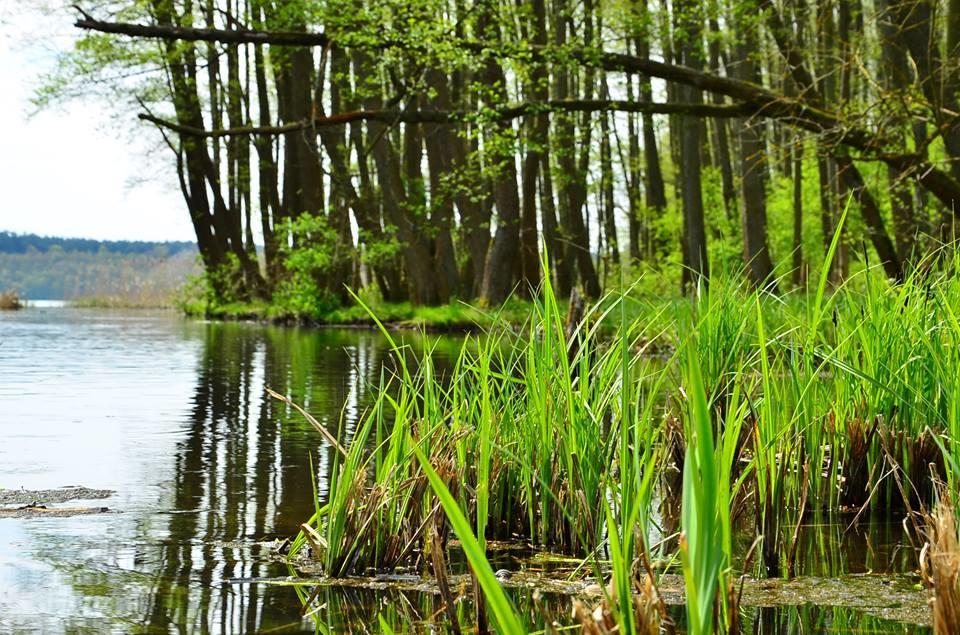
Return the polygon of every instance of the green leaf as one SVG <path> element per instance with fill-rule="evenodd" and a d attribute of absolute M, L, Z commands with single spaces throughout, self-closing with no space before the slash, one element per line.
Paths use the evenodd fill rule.
<path fill-rule="evenodd" d="M 459 507 L 456 501 L 419 447 L 414 447 L 414 451 L 460 542 L 467 558 L 476 576 L 494 616 L 499 631 L 509 635 L 521 635 L 527 632 L 521 624 L 509 599 L 500 585 L 489 563 L 479 542 L 473 533 L 469 522 Z"/>

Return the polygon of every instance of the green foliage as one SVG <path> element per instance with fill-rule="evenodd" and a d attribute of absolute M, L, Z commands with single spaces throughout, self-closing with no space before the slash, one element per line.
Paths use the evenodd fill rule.
<path fill-rule="evenodd" d="M 325 217 L 304 214 L 295 219 L 287 221 L 280 230 L 281 235 L 290 235 L 293 246 L 281 246 L 280 257 L 287 272 L 278 285 L 273 300 L 280 311 L 300 317 L 316 319 L 339 307 L 338 295 L 331 287 L 331 278 L 335 279 L 336 268 L 342 266 L 342 255 L 345 248 L 340 242 L 339 234 L 329 224 Z"/>
<path fill-rule="evenodd" d="M 687 624 L 692 634 L 723 632 L 738 624 L 734 579 L 738 574 L 779 575 L 792 570 L 796 549 L 791 529 L 804 514 L 834 515 L 852 503 L 891 519 L 901 518 L 904 510 L 933 502 L 933 478 L 958 482 L 956 369 L 960 364 L 960 328 L 952 307 L 960 305 L 960 277 L 911 275 L 902 286 L 892 286 L 874 271 L 861 274 L 861 284 L 829 290 L 826 265 L 809 295 L 779 299 L 749 288 L 739 277 L 720 279 L 694 300 L 638 304 L 634 288 L 596 304 L 581 323 L 568 325 L 548 280 L 531 302 L 528 321 L 519 328 L 495 320 L 483 337 L 466 339 L 448 376 L 439 378 L 428 349 L 418 358 L 362 303 L 391 345 L 397 370 L 381 378 L 377 398 L 336 463 L 328 501 L 321 501 L 297 544 L 312 543 L 327 572 L 341 576 L 369 566 L 382 571 L 409 564 L 431 509 L 443 508 L 478 576 L 486 577 L 484 546 L 489 539 L 521 540 L 577 556 L 604 589 L 603 606 L 622 632 L 647 632 L 659 610 L 652 550 L 661 550 L 668 571 L 678 559 L 687 591 Z M 758 563 L 734 559 L 734 536 L 756 540 Z M 734 526 L 735 510 L 756 503 L 755 525 Z M 679 530 L 679 545 L 667 547 L 658 538 Z M 669 506 L 680 503 L 679 525 L 670 526 Z M 903 490 L 884 473 L 892 468 L 902 475 Z M 650 350 L 669 351 L 664 358 L 648 358 Z M 679 469 L 683 479 L 678 492 L 672 473 Z M 498 591 L 487 591 L 489 602 L 500 602 Z"/>

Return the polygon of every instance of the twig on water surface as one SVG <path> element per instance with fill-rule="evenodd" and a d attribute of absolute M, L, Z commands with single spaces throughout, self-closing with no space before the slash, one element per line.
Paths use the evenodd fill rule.
<path fill-rule="evenodd" d="M 315 429 L 319 431 L 324 438 L 344 456 L 348 453 L 340 444 L 334 435 L 333 435 L 315 418 L 300 406 L 289 398 L 275 391 L 266 386 L 266 392 L 271 396 L 285 403 L 293 408 L 303 416 Z"/>

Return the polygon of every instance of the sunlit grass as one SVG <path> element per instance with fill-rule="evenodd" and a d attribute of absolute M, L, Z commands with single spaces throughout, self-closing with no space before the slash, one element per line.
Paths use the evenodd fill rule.
<path fill-rule="evenodd" d="M 668 302 L 637 316 L 621 295 L 604 298 L 571 324 L 548 281 L 537 292 L 523 326 L 505 323 L 466 339 L 449 373 L 438 376 L 428 349 L 419 359 L 367 308 L 392 348 L 395 370 L 382 376 L 376 398 L 333 460 L 329 489 L 295 543 L 295 553 L 307 544 L 327 575 L 340 576 L 426 566 L 430 531 L 455 532 L 496 624 L 505 632 L 515 628 L 488 572 L 486 545 L 490 539 L 522 542 L 579 558 L 603 591 L 598 613 L 582 609 L 575 614 L 605 632 L 652 632 L 668 618 L 655 587 L 664 570 L 682 571 L 685 580 L 687 626 L 692 633 L 724 632 L 738 624 L 735 582 L 741 576 L 791 576 L 796 568 L 799 525 L 806 514 L 866 513 L 899 521 L 910 511 L 930 507 L 940 478 L 956 493 L 960 470 L 960 318 L 960 282 L 952 275 L 912 275 L 896 287 L 870 272 L 840 289 L 828 289 L 825 267 L 811 294 L 778 298 L 750 288 L 738 278 L 718 279 L 686 305 Z M 747 558 L 734 559 L 734 534 L 755 544 Z M 672 354 L 652 356 L 652 341 L 670 341 Z M 756 519 L 744 529 L 734 521 L 743 513 Z"/>

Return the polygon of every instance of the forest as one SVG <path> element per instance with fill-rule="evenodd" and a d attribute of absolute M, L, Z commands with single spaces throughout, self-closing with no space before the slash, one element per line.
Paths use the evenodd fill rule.
<path fill-rule="evenodd" d="M 368 287 L 382 300 L 434 305 L 456 298 L 495 304 L 538 287 L 541 250 L 549 255 L 549 272 L 561 297 L 577 286 L 594 299 L 620 279 L 651 271 L 675 293 L 714 270 L 742 271 L 753 284 L 776 291 L 804 285 L 810 264 L 822 260 L 846 206 L 852 210 L 830 270 L 833 283 L 864 267 L 880 267 L 893 281 L 952 239 L 954 201 L 960 193 L 960 131 L 956 127 L 960 8 L 928 0 L 667 2 L 586 0 L 359 2 L 354 0 L 185 2 L 101 2 L 75 22 L 85 34 L 47 82 L 40 99 L 55 101 L 80 82 L 136 108 L 141 125 L 169 150 L 214 295 L 222 301 L 272 298 L 315 309 L 352 301 L 345 289 Z"/>
<path fill-rule="evenodd" d="M 56 250 L 69 253 L 96 253 L 107 252 L 117 254 L 149 254 L 159 256 L 172 256 L 184 251 L 192 251 L 196 248 L 194 243 L 183 241 L 154 242 L 148 241 L 109 241 L 81 238 L 70 238 L 17 233 L 8 231 L 0 231 L 0 253 L 11 254 L 21 254 L 33 252 L 47 253 Z"/>
<path fill-rule="evenodd" d="M 281 574 L 249 579 L 243 565 L 217 555 L 229 541 L 190 537 L 168 565 L 203 594 L 219 583 L 198 572 L 193 556 L 222 571 L 222 585 L 255 589 L 281 587 L 296 594 L 294 629 L 403 633 L 410 627 L 450 632 L 716 633 L 881 632 L 957 633 L 960 623 L 960 260 L 954 235 L 960 180 L 960 0 L 138 0 L 103 0 L 74 5 L 76 42 L 35 96 L 41 106 L 84 95 L 110 104 L 113 121 L 152 139 L 166 153 L 196 235 L 208 318 L 218 306 L 271 306 L 280 314 L 319 320 L 349 306 L 376 328 L 362 335 L 307 329 L 181 322 L 213 339 L 198 367 L 218 379 L 199 381 L 178 471 L 210 479 L 173 497 L 191 508 L 245 507 L 247 477 L 263 495 L 271 486 L 261 472 L 274 468 L 307 503 L 275 512 L 287 531 L 241 534 L 258 558 L 283 565 Z M 485 326 L 463 335 L 415 336 L 381 320 L 383 306 L 443 307 L 455 301 L 485 313 Z M 275 462 L 276 439 L 300 431 L 313 438 L 305 464 Z M 218 404 L 253 413 L 258 424 L 237 432 L 213 413 Z M 191 513 L 173 520 L 191 537 L 200 517 Z M 235 474 L 220 463 L 231 447 L 241 467 Z M 259 367 L 278 357 L 271 380 Z"/>

